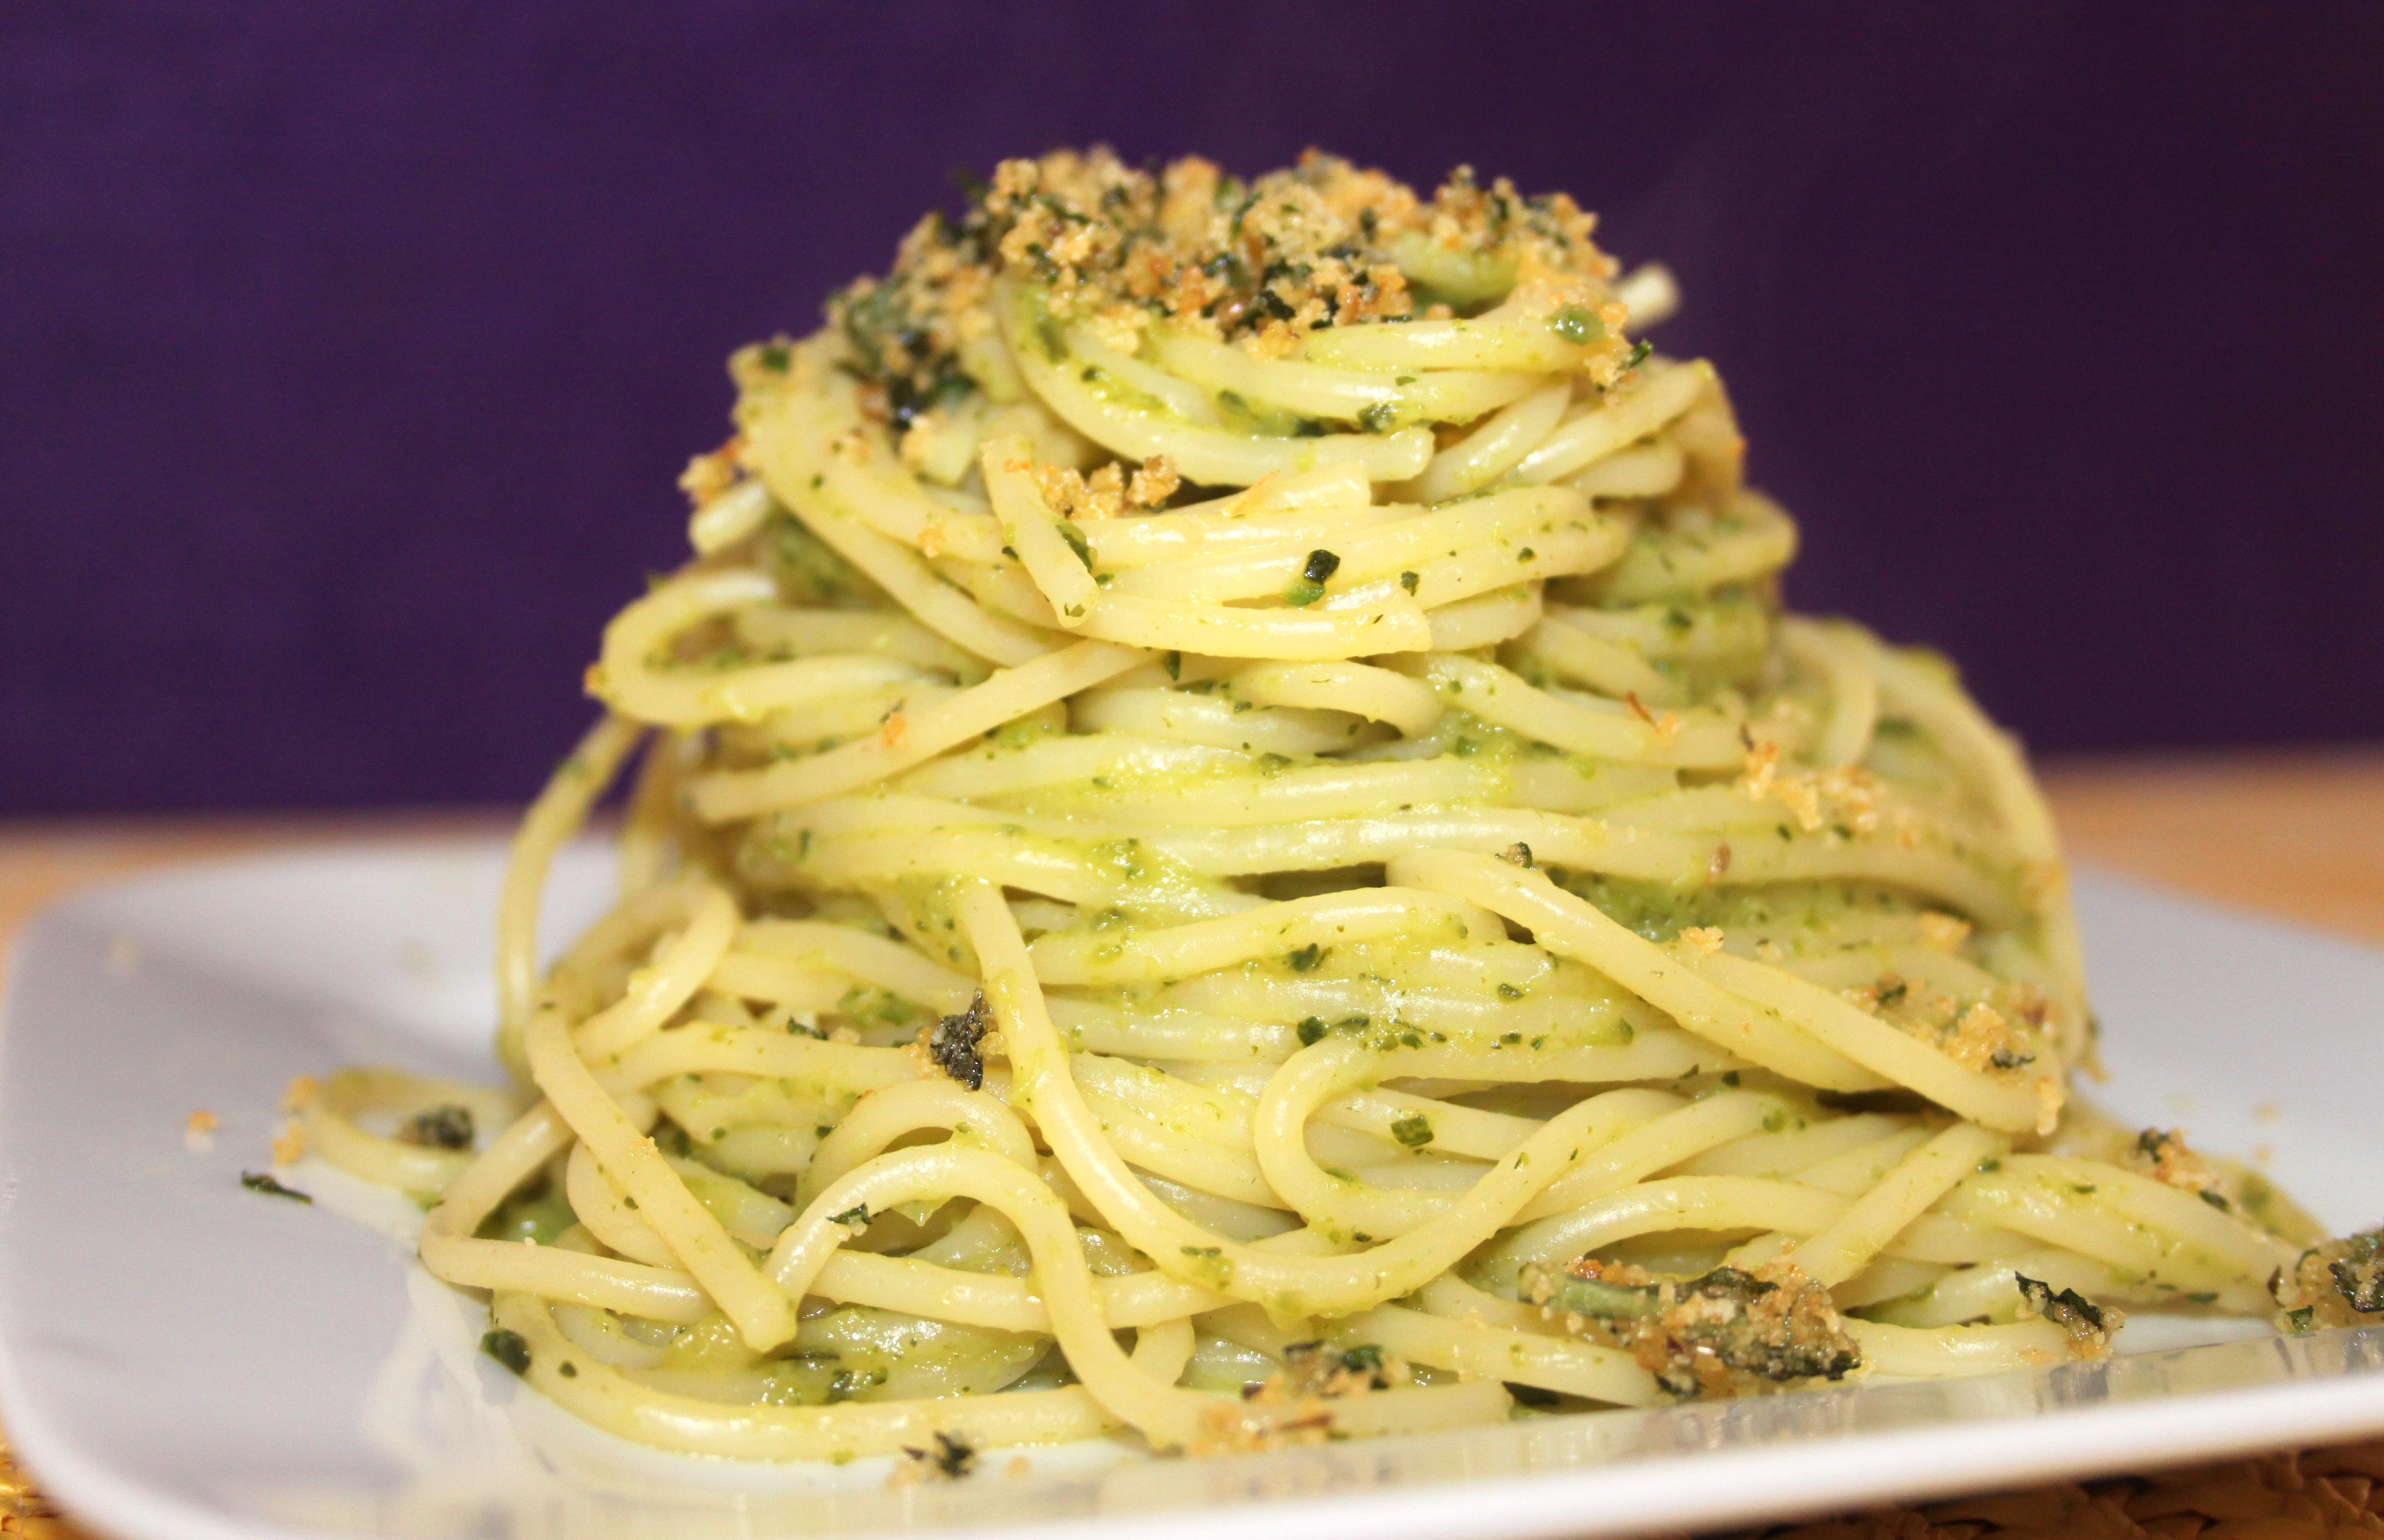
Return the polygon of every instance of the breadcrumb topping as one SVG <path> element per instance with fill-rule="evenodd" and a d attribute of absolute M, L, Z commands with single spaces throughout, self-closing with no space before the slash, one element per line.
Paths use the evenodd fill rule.
<path fill-rule="evenodd" d="M 1155 323 L 1239 344 L 1260 357 L 1283 357 L 1313 331 L 1380 321 L 1471 315 L 1509 295 L 1525 292 L 1556 311 L 1577 304 L 1592 372 L 1605 384 L 1624 368 L 1623 311 L 1609 286 L 1618 267 L 1591 240 L 1596 219 L 1562 192 L 1523 196 L 1504 178 L 1484 184 L 1461 166 L 1427 200 L 1390 176 L 1311 149 L 1293 167 L 1246 181 L 1198 157 L 1134 168 L 1100 147 L 1001 162 L 957 220 L 933 212 L 904 237 L 888 275 L 860 278 L 831 299 L 827 317 L 853 345 L 852 368 L 883 396 L 872 398 L 897 433 L 976 388 L 965 358 L 970 345 L 992 333 L 996 281 L 1012 277 L 1045 285 L 1055 317 L 1085 320 L 1125 352 Z"/>
<path fill-rule="evenodd" d="M 1631 1352 L 1668 1393 L 1682 1398 L 1710 1398 L 1761 1393 L 1815 1380 L 1840 1380 L 1861 1366 L 1861 1354 L 1825 1287 L 1783 1258 L 1747 1271 L 1725 1266 L 1695 1279 L 1662 1278 L 1637 1266 L 1583 1258 L 1562 1272 L 1532 1269 L 1523 1280 L 1523 1295 L 1573 1334 L 1597 1337 Z"/>

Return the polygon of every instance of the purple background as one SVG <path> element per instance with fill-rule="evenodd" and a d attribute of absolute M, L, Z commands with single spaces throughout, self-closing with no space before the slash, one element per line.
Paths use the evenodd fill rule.
<path fill-rule="evenodd" d="M 2384 730 L 2383 369 L 2384 11 L 2375 6 L 875 6 L 304 3 L 65 6 L 18 1 L 0 25 L 0 812 L 515 798 L 527 792 L 590 713 L 577 682 L 604 616 L 683 549 L 677 470 L 725 434 L 724 354 L 746 339 L 811 326 L 828 286 L 877 267 L 956 166 L 1104 138 L 1133 156 L 1199 151 L 1247 172 L 1318 143 L 1427 181 L 1459 160 L 1601 208 L 1610 248 L 1674 266 L 1689 306 L 1659 341 L 1720 361 L 1750 431 L 1756 477 L 1800 515 L 1808 539 L 1792 596 L 1956 652 L 1987 702 L 2043 749 L 2368 737 Z"/>

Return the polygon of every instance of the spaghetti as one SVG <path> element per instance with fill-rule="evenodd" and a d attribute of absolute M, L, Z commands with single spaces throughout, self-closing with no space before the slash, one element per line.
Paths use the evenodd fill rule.
<path fill-rule="evenodd" d="M 384 1074 L 338 1077 L 306 1112 L 329 1157 L 433 1198 L 420 1256 L 438 1277 L 491 1294 L 490 1350 L 574 1412 L 627 1437 L 695 1453 L 799 1460 L 1045 1442 L 1131 1429 L 1155 1448 L 1225 1449 L 1880 1374 L 1956 1375 L 2105 1352 L 2121 1303 L 2257 1312 L 2318 1235 L 2255 1175 L 2100 1120 L 2067 1096 L 2093 1043 L 2059 851 L 2024 761 L 1936 659 L 1779 605 L 1794 526 L 1740 479 L 1741 443 L 1717 375 L 1629 340 L 1671 304 L 1659 269 L 1620 279 L 1573 204 L 1457 175 L 1431 198 L 1324 156 L 1245 184 L 1195 159 L 1143 173 L 1099 153 L 1006 163 L 957 223 L 931 217 L 906 240 L 891 275 L 838 294 L 822 332 L 739 353 L 737 438 L 689 468 L 694 557 L 613 621 L 588 684 L 609 710 L 523 822 L 501 913 L 502 1054 L 532 1102 L 519 1114 Z M 633 761 L 619 904 L 541 976 L 532 949 L 549 863 Z"/>

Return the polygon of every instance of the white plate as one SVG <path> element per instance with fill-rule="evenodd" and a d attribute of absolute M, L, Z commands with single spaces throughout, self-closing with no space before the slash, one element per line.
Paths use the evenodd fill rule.
<path fill-rule="evenodd" d="M 360 1061 L 489 1075 L 490 929 L 501 853 L 492 841 L 331 850 L 179 871 L 77 896 L 33 925 L 12 963 L 0 1056 L 0 1410 L 27 1459 L 68 1508 L 132 1540 L 256 1540 L 256 1536 L 735 1537 L 1037 1523 L 1147 1537 L 1234 1526 L 1239 1540 L 1302 1540 L 1320 1533 L 1481 1540 L 1701 1527 L 2384 1430 L 2384 1328 L 2291 1340 L 2264 1335 L 1984 1380 L 1860 1386 L 1743 1402 L 1567 1418 L 1221 1460 L 1136 1460 L 1108 1446 L 1033 1453 L 1022 1475 L 998 1452 L 971 1481 L 888 1487 L 883 1464 L 793 1471 L 657 1455 L 578 1425 L 475 1352 L 481 1311 L 411 1266 L 406 1248 L 351 1216 L 377 1217 L 369 1192 L 313 1170 L 314 1208 L 243 1192 L 239 1172 L 261 1167 L 289 1077 Z M 2205 1149 L 2268 1152 L 2269 1170 L 2337 1229 L 2373 1223 L 2384 1208 L 2384 955 L 2098 876 L 2080 883 L 2116 1110 L 2134 1120 L 2187 1124 Z M 605 861 L 585 850 L 566 859 L 553 908 L 558 931 L 577 929 L 603 903 Z M 211 1152 L 185 1149 L 185 1118 L 204 1107 L 224 1123 Z"/>

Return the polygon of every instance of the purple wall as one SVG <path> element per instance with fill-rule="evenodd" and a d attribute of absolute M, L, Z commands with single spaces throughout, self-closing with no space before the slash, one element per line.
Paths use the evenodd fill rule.
<path fill-rule="evenodd" d="M 604 615 L 680 551 L 679 466 L 724 434 L 726 352 L 771 329 L 807 329 L 827 286 L 875 267 L 954 166 L 1102 138 L 1135 156 L 1199 150 L 1244 171 L 1281 163 L 1311 141 L 1425 180 L 1459 159 L 1604 209 L 1612 249 L 1672 263 L 1690 305 L 1661 341 L 1720 360 L 1751 433 L 1756 476 L 1800 515 L 1808 539 L 1794 597 L 1953 651 L 1992 707 L 2046 748 L 2371 737 L 2384 731 L 2384 13 L 2369 4 L 2267 7 L 1658 6 L 882 6 L 354 3 L 64 6 L 17 0 L 0 25 L 0 812 L 517 798 L 590 713 L 576 683 Z"/>

